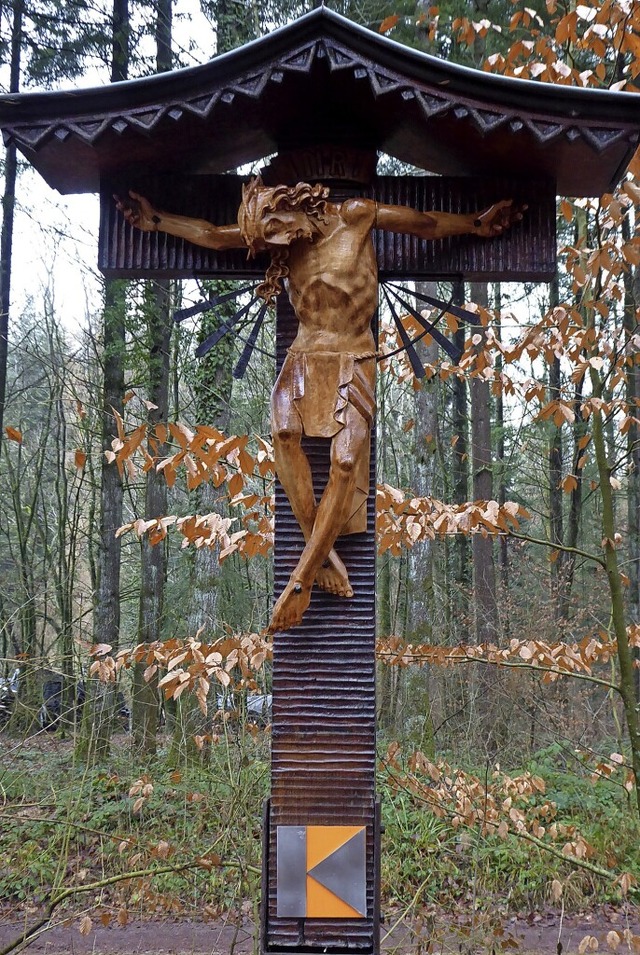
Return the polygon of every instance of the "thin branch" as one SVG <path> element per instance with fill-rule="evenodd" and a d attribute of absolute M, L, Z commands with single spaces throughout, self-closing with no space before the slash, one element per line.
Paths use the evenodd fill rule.
<path fill-rule="evenodd" d="M 21 947 L 44 928 L 50 920 L 56 908 L 67 899 L 79 894 L 95 891 L 123 881 L 154 876 L 167 873 L 178 873 L 197 868 L 208 868 L 203 863 L 202 858 L 197 860 L 179 865 L 170 865 L 162 867 L 150 868 L 116 875 L 81 886 L 74 886 L 63 890 L 49 901 L 45 915 L 34 923 L 6 946 L 0 950 L 0 955 L 8 955 Z M 241 864 L 233 862 L 220 863 L 220 868 L 239 868 Z M 260 874 L 259 867 L 246 865 L 244 869 Z"/>
<path fill-rule="evenodd" d="M 508 536 L 513 537 L 523 541 L 548 547 L 552 549 L 576 555 L 595 562 L 606 570 L 606 565 L 604 559 L 580 549 L 552 542 L 545 539 L 534 538 L 530 536 L 511 531 L 506 532 Z"/>
<path fill-rule="evenodd" d="M 446 659 L 446 665 L 454 665 L 460 663 L 477 663 L 499 667 L 518 668 L 533 671 L 547 672 L 577 679 L 581 679 L 602 686 L 620 693 L 620 689 L 617 684 L 583 673 L 538 665 L 525 662 L 521 663 L 498 660 L 485 659 L 471 655 L 469 656 L 452 656 Z M 433 661 L 424 660 L 419 654 L 405 656 L 413 661 L 417 665 L 422 665 Z M 391 666 L 395 664 L 384 659 L 384 651 L 376 655 L 379 661 Z M 388 654 L 393 656 L 393 650 Z"/>

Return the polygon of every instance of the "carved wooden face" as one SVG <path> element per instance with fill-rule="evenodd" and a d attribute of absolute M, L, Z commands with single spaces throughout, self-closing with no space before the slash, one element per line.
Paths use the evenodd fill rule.
<path fill-rule="evenodd" d="M 258 176 L 243 186 L 241 204 L 238 211 L 238 223 L 242 237 L 249 250 L 250 258 L 259 250 L 271 249 L 274 254 L 278 250 L 283 250 L 297 240 L 313 241 L 322 223 L 326 222 L 326 212 L 328 188 L 320 184 L 312 185 L 300 182 L 293 186 L 265 187 Z"/>
<path fill-rule="evenodd" d="M 293 242 L 300 239 L 312 241 L 315 236 L 315 230 L 307 214 L 301 210 L 279 210 L 265 213 L 257 224 L 258 240 L 266 248 L 288 246 Z"/>

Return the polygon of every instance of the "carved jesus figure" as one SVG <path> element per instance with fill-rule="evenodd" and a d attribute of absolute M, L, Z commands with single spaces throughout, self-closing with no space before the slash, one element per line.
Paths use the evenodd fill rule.
<path fill-rule="evenodd" d="M 432 239 L 468 234 L 495 238 L 523 216 L 509 199 L 476 214 L 421 213 L 410 208 L 380 204 L 360 197 L 336 203 L 329 201 L 327 187 L 300 183 L 293 187 L 265 187 L 257 177 L 244 187 L 237 224 L 217 226 L 207 221 L 155 210 L 147 200 L 135 193 L 116 203 L 129 222 L 143 231 L 162 231 L 217 250 L 246 247 L 250 256 L 261 250 L 270 251 L 272 262 L 258 291 L 267 302 L 275 298 L 284 279 L 299 327 L 271 395 L 271 421 L 276 470 L 306 542 L 295 570 L 275 605 L 268 629 L 281 632 L 299 624 L 308 606 L 314 581 L 323 590 L 347 598 L 353 595 L 346 568 L 333 547 L 338 535 L 365 530 L 370 437 L 375 408 L 375 344 L 370 325 L 377 305 L 378 281 L 372 229 L 380 229 Z M 319 502 L 314 497 L 310 465 L 300 443 L 303 435 L 331 438 L 329 479 Z"/>

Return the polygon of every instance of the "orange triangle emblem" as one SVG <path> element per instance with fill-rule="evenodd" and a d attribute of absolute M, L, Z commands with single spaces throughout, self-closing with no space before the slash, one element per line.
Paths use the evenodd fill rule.
<path fill-rule="evenodd" d="M 308 918 L 366 918 L 366 829 L 362 826 L 308 826 L 307 831 L 307 850 L 306 909 Z"/>

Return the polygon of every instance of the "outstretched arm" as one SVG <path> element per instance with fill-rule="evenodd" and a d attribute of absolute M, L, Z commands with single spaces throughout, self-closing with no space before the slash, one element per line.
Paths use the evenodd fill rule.
<path fill-rule="evenodd" d="M 378 206 L 376 224 L 378 228 L 389 231 L 414 235 L 424 239 L 437 239 L 459 235 L 471 234 L 489 238 L 498 236 L 516 222 L 521 220 L 526 206 L 514 206 L 513 200 L 503 200 L 478 213 L 458 214 L 439 212 L 422 213 L 407 207 L 387 205 Z"/>
<path fill-rule="evenodd" d="M 155 232 L 159 231 L 188 240 L 200 246 L 220 250 L 245 247 L 238 225 L 216 226 L 205 220 L 163 212 L 156 210 L 147 199 L 130 190 L 128 198 L 123 199 L 116 195 L 114 197 L 118 209 L 129 223 L 143 231 Z"/>

